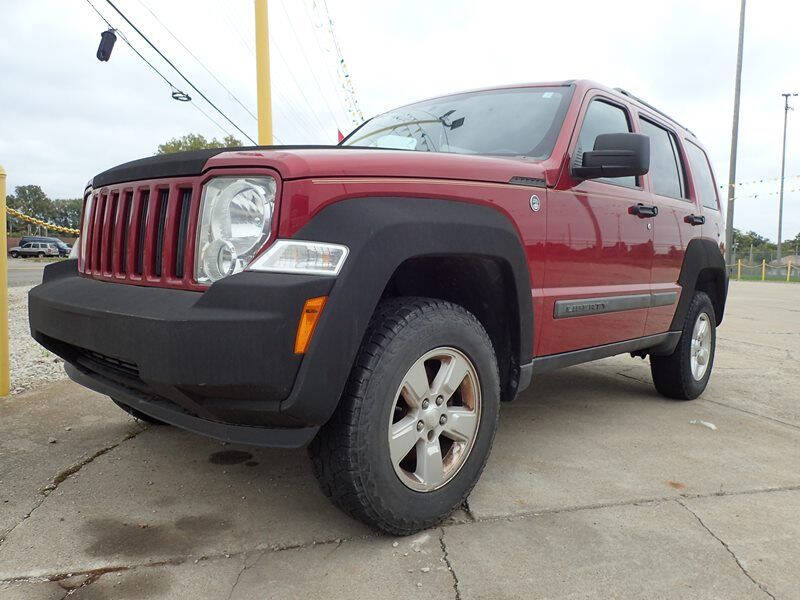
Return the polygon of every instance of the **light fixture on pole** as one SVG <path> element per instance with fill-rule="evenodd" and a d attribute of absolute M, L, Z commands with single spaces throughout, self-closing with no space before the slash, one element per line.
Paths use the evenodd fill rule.
<path fill-rule="evenodd" d="M 782 155 L 780 184 L 779 203 L 778 233 L 777 242 L 777 258 L 779 261 L 782 257 L 781 247 L 782 239 L 782 221 L 783 209 L 784 187 L 785 164 L 786 152 L 786 140 L 787 130 L 788 112 L 793 109 L 789 105 L 789 97 L 796 97 L 799 93 L 782 93 L 785 103 Z"/>

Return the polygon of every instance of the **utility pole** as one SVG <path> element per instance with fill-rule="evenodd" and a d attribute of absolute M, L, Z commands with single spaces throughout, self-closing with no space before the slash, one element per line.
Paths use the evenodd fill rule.
<path fill-rule="evenodd" d="M 781 247 L 782 239 L 782 219 L 783 209 L 784 187 L 785 164 L 786 152 L 786 142 L 787 128 L 788 112 L 792 109 L 789 105 L 789 96 L 798 96 L 798 93 L 782 93 L 785 101 L 782 154 L 779 204 L 778 234 L 777 239 L 777 260 L 780 261 L 782 257 Z"/>
<path fill-rule="evenodd" d="M 273 144 L 271 95 L 270 80 L 269 37 L 268 16 L 268 0 L 254 0 L 255 6 L 255 19 L 257 90 L 258 134 L 258 145 L 269 145 Z"/>
<path fill-rule="evenodd" d="M 732 247 L 736 173 L 739 111 L 744 32 L 745 10 L 746 0 L 741 0 L 737 59 L 732 134 L 729 173 L 728 195 L 726 225 L 725 256 L 726 263 L 730 264 Z"/>

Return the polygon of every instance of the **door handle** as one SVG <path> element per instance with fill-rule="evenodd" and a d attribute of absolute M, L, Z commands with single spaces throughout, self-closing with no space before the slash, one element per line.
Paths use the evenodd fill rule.
<path fill-rule="evenodd" d="M 641 203 L 637 203 L 637 204 L 629 208 L 631 214 L 635 215 L 641 218 L 648 218 L 657 216 L 658 212 L 658 206 L 646 206 Z"/>
<path fill-rule="evenodd" d="M 689 214 L 684 219 L 685 222 L 694 226 L 701 225 L 705 223 L 705 216 L 700 215 Z"/>

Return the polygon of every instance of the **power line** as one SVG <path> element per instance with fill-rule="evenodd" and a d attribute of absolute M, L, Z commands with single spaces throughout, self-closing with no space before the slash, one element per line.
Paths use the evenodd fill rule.
<path fill-rule="evenodd" d="M 330 15 L 326 0 L 320 0 L 328 24 L 328 28 L 339 62 L 340 71 L 344 79 L 344 86 L 352 106 L 352 115 L 357 124 L 363 122 L 364 118 L 359 105 L 348 69 L 340 46 L 334 30 L 333 21 Z M 316 7 L 317 0 L 313 0 Z"/>
<path fill-rule="evenodd" d="M 107 24 L 109 28 L 115 31 L 132 51 L 160 77 L 176 93 L 185 94 L 180 90 L 147 59 L 135 48 L 122 31 L 114 27 L 96 7 L 90 0 L 86 0 L 87 3 L 103 21 Z M 230 136 L 230 132 L 204 111 L 200 107 L 196 102 L 193 102 L 189 97 L 189 103 L 210 121 L 226 134 Z"/>
<path fill-rule="evenodd" d="M 137 50 L 120 30 L 114 27 L 94 5 L 90 0 L 85 0 L 89 5 L 109 27 L 111 29 L 117 32 L 123 40 L 134 52 L 144 62 L 163 80 L 169 85 L 172 90 L 180 92 L 181 91 L 149 61 Z"/>
<path fill-rule="evenodd" d="M 307 1 L 303 0 L 302 4 L 307 17 L 311 25 L 315 41 L 323 56 L 331 50 L 326 51 L 320 42 L 319 37 L 317 34 L 317 29 L 321 29 L 322 25 L 318 27 L 315 23 L 312 15 L 308 8 Z M 332 85 L 334 90 L 338 90 L 340 85 L 335 82 L 328 69 L 324 69 L 324 71 Z M 341 94 L 337 93 L 336 97 L 345 115 L 348 111 L 348 110 L 342 98 Z"/>
<path fill-rule="evenodd" d="M 141 0 L 137 0 L 140 5 L 147 10 L 168 34 L 195 60 L 241 107 L 253 118 L 257 120 L 257 116 L 203 63 L 158 17 L 152 10 L 152 9 Z"/>
<path fill-rule="evenodd" d="M 256 141 L 251 137 L 233 121 L 220 109 L 198 88 L 153 44 L 128 18 L 125 14 L 121 12 L 111 0 L 105 0 L 109 5 L 131 26 L 164 61 L 168 63 L 173 70 L 179 74 L 181 78 L 227 121 L 255 145 L 257 145 Z"/>
<path fill-rule="evenodd" d="M 281 108 L 292 114 L 296 125 L 302 125 L 305 132 L 312 139 L 323 137 L 325 129 L 316 113 L 303 93 L 303 89 L 295 77 L 279 46 L 276 43 L 275 47 L 279 57 L 285 66 L 294 83 L 297 87 L 302 99 L 308 107 L 310 112 L 320 127 L 318 132 L 314 133 L 315 125 L 305 117 L 302 111 L 298 110 L 296 107 L 297 102 L 289 99 L 287 95 L 283 93 L 280 87 L 275 87 L 273 91 L 284 100 L 284 104 L 277 108 Z M 227 22 L 232 31 L 244 47 L 253 58 L 255 57 L 255 51 L 243 36 L 236 25 L 230 18 L 226 12 L 218 9 L 216 2 L 214 4 L 218 15 Z"/>
<path fill-rule="evenodd" d="M 299 47 L 302 55 L 308 67 L 310 73 L 316 85 L 325 104 L 334 120 L 334 125 L 338 126 L 335 113 L 331 107 L 315 73 L 295 28 L 291 17 L 288 12 L 283 1 L 283 0 L 279 2 L 286 17 L 292 32 Z"/>

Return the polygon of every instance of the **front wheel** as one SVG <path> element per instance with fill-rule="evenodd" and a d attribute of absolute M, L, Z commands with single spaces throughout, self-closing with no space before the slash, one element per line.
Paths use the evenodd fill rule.
<path fill-rule="evenodd" d="M 17 258 L 19 257 L 19 253 L 15 251 L 13 251 L 9 253 L 12 258 Z"/>
<path fill-rule="evenodd" d="M 499 376 L 492 343 L 479 321 L 464 308 L 445 301 L 422 298 L 400 298 L 381 303 L 371 321 L 338 408 L 330 421 L 324 426 L 310 448 L 314 470 L 324 492 L 344 511 L 376 528 L 393 534 L 406 535 L 435 525 L 463 502 L 481 474 L 492 446 L 499 412 Z"/>
<path fill-rule="evenodd" d="M 46 255 L 42 252 L 38 252 L 36 256 L 39 258 L 42 258 Z"/>
<path fill-rule="evenodd" d="M 711 374 L 714 360 L 716 341 L 716 322 L 713 304 L 707 294 L 697 291 L 687 312 L 680 340 L 672 354 L 668 356 L 651 356 L 650 360 L 652 377 L 657 391 L 667 397 L 679 400 L 694 400 L 705 390 Z"/>

